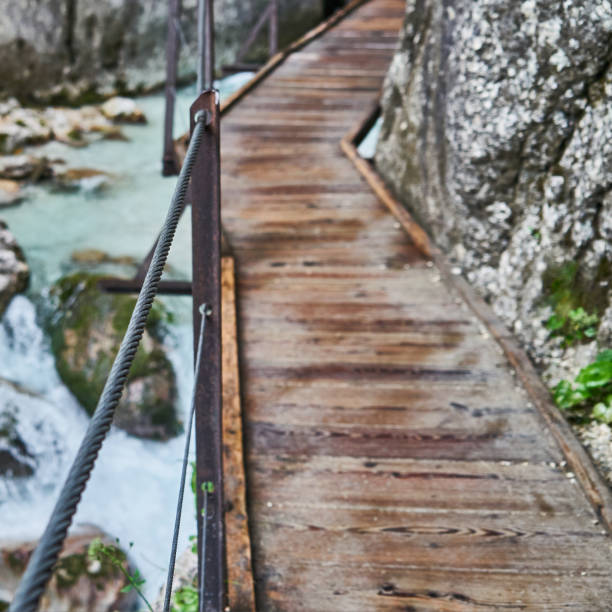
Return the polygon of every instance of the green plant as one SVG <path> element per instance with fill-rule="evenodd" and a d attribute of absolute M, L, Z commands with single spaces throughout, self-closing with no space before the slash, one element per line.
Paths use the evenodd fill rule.
<path fill-rule="evenodd" d="M 171 610 L 173 612 L 198 612 L 199 595 L 197 589 L 190 585 L 184 585 L 175 591 L 173 604 Z"/>
<path fill-rule="evenodd" d="M 588 314 L 583 307 L 579 307 L 568 311 L 566 316 L 556 312 L 546 321 L 546 326 L 553 336 L 563 336 L 563 346 L 570 346 L 575 342 L 594 338 L 597 333 L 596 325 L 599 319 L 597 314 Z"/>
<path fill-rule="evenodd" d="M 599 353 L 594 362 L 581 369 L 573 384 L 566 380 L 560 381 L 553 390 L 553 396 L 557 404 L 561 409 L 572 412 L 572 417 L 580 419 L 589 418 L 612 425 L 612 349 L 608 349 Z"/>
<path fill-rule="evenodd" d="M 125 576 L 128 584 L 121 589 L 122 594 L 134 590 L 145 603 L 150 612 L 154 611 L 149 602 L 142 592 L 141 588 L 145 580 L 136 569 L 132 574 L 129 570 L 126 554 L 117 546 L 105 544 L 100 538 L 96 538 L 90 544 L 88 550 L 88 556 L 92 559 L 100 561 L 107 560 Z M 129 543 L 130 548 L 133 547 L 133 543 Z M 119 538 L 115 541 L 119 544 Z"/>

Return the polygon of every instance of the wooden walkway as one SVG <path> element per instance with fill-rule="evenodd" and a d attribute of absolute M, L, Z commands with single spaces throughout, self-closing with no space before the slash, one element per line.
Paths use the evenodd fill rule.
<path fill-rule="evenodd" d="M 418 250 L 344 154 L 339 143 L 377 99 L 403 19 L 405 0 L 372 0 L 353 11 L 336 26 L 291 55 L 223 118 L 222 140 L 224 224 L 236 257 L 239 329 L 249 510 L 258 611 L 275 611 L 568 610 L 588 612 L 612 609 L 612 540 L 574 475 L 548 425 L 523 389 L 499 347 L 461 297 Z"/>

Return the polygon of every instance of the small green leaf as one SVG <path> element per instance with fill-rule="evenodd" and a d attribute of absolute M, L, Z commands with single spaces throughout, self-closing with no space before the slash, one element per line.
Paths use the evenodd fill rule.
<path fill-rule="evenodd" d="M 557 331 L 563 327 L 565 323 L 565 320 L 557 315 L 553 315 L 546 321 L 546 328 L 553 332 Z"/>
<path fill-rule="evenodd" d="M 580 387 L 574 388 L 567 380 L 562 380 L 553 388 L 553 397 L 558 406 L 563 409 L 570 409 L 580 404 L 586 399 L 584 393 Z"/>
<path fill-rule="evenodd" d="M 612 382 L 612 361 L 596 361 L 582 369 L 576 378 L 576 382 L 582 383 L 588 389 L 592 389 L 604 386 Z"/>
<path fill-rule="evenodd" d="M 593 407 L 592 415 L 597 421 L 608 424 L 612 424 L 612 405 L 607 405 L 602 402 L 600 402 Z"/>

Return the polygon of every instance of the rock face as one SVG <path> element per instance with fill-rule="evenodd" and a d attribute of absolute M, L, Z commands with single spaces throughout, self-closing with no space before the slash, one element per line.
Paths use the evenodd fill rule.
<path fill-rule="evenodd" d="M 579 308 L 598 315 L 598 342 L 609 347 L 612 337 L 611 277 L 612 243 L 612 7 L 609 0 L 525 0 L 514 2 L 503 0 L 409 0 L 401 43 L 386 79 L 383 101 L 383 124 L 375 162 L 388 183 L 462 269 L 506 323 L 531 348 L 533 356 L 545 366 L 561 356 L 566 348 L 573 368 L 594 357 L 595 341 L 586 350 L 565 347 L 544 325 L 553 312 L 562 319 Z"/>
<path fill-rule="evenodd" d="M 49 316 L 47 325 L 51 335 L 51 345 L 59 375 L 90 415 L 94 411 L 111 366 L 127 327 L 135 302 L 131 296 L 104 293 L 97 288 L 98 276 L 79 273 L 60 279 L 50 292 L 55 311 Z M 127 384 L 113 422 L 117 426 L 136 436 L 158 439 L 166 439 L 179 433 L 181 428 L 176 411 L 177 388 L 174 371 L 161 341 L 164 333 L 164 320 L 168 317 L 160 304 L 155 304 L 149 317 L 144 335 L 129 374 Z"/>
<path fill-rule="evenodd" d="M 0 317 L 13 296 L 17 293 L 24 291 L 27 288 L 29 280 L 29 268 L 26 262 L 22 251 L 12 234 L 5 223 L 0 220 Z"/>
<path fill-rule="evenodd" d="M 37 0 L 11 0 L 3 9 L 0 19 L 0 79 L 5 93 L 17 96 L 24 100 L 71 101 L 85 103 L 103 95 L 149 89 L 164 82 L 166 27 L 168 4 L 166 0 L 50 0 L 41 3 Z M 233 62 L 237 50 L 266 5 L 268 0 L 216 0 L 215 9 L 217 66 Z M 284 36 L 295 37 L 316 23 L 323 13 L 323 0 L 281 0 L 281 30 Z M 181 27 L 185 44 L 181 54 L 180 71 L 182 75 L 194 74 L 196 61 L 197 0 L 183 0 Z"/>
<path fill-rule="evenodd" d="M 78 611 L 99 612 L 127 611 L 135 608 L 135 592 L 121 593 L 121 589 L 127 585 L 127 580 L 123 574 L 108 561 L 91 560 L 88 555 L 89 544 L 96 538 L 101 538 L 107 544 L 111 544 L 109 537 L 94 527 L 85 527 L 68 537 L 56 568 L 41 603 L 39 610 L 49 612 L 74 612 Z M 10 602 L 36 543 L 0 542 L 0 610 L 5 610 Z"/>

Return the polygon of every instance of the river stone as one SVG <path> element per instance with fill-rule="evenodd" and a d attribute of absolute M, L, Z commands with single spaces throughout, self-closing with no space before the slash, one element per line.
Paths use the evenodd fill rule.
<path fill-rule="evenodd" d="M 33 455 L 28 448 L 18 430 L 18 408 L 0 398 L 0 476 L 7 477 L 12 477 L 29 476 L 33 474 L 36 466 L 36 462 Z"/>
<path fill-rule="evenodd" d="M 80 272 L 60 279 L 51 289 L 52 312 L 49 316 L 47 326 L 51 335 L 51 345 L 59 375 L 89 414 L 93 414 L 111 366 L 125 332 L 136 300 L 132 296 L 102 292 L 97 287 L 98 276 Z M 176 377 L 162 341 L 166 330 L 165 323 L 169 318 L 162 306 L 156 302 L 150 314 L 142 340 L 129 373 L 126 387 L 113 421 L 116 426 L 135 436 L 164 440 L 178 434 L 182 429 L 176 411 L 177 394 Z"/>
<path fill-rule="evenodd" d="M 599 338 L 610 338 L 611 312 L 612 206 L 612 7 L 609 0 L 527 0 L 512 2 L 505 0 L 408 0 L 406 18 L 399 46 L 386 78 L 382 103 L 383 124 L 374 162 L 384 178 L 519 338 L 530 348 L 532 356 L 544 367 L 559 359 L 559 338 L 551 339 L 543 324 L 551 313 L 548 298 L 554 280 L 571 271 L 571 297 L 575 305 L 600 314 Z"/>
<path fill-rule="evenodd" d="M 53 170 L 50 161 L 44 157 L 41 158 L 28 155 L 0 155 L 0 178 L 8 180 L 25 180 L 36 181 L 50 178 L 53 174 Z"/>
<path fill-rule="evenodd" d="M 82 191 L 87 192 L 97 192 L 102 191 L 109 186 L 113 176 L 109 173 L 91 168 L 70 168 L 62 172 L 56 174 L 54 180 L 54 186 L 56 190 L 70 192 Z"/>
<path fill-rule="evenodd" d="M 128 123 L 146 123 L 146 118 L 143 112 L 137 105 L 134 100 L 129 98 L 116 96 L 106 101 L 101 107 L 101 111 L 106 118 L 115 122 Z"/>
<path fill-rule="evenodd" d="M 104 96 L 148 90 L 165 82 L 165 56 L 168 2 L 164 1 L 140 0 L 45 0 L 12 0 L 3 4 L 0 20 L 0 80 L 4 94 L 17 96 L 23 100 L 46 101 L 53 103 L 88 103 Z M 235 61 L 236 53 L 269 0 L 215 0 L 216 49 L 217 67 Z M 323 15 L 323 0 L 282 0 L 280 20 L 281 43 L 293 39 L 314 25 Z M 180 74 L 182 78 L 195 73 L 197 53 L 197 0 L 184 0 L 181 21 L 182 37 L 185 41 L 180 58 Z"/>
<path fill-rule="evenodd" d="M 14 180 L 6 179 L 0 179 L 0 208 L 14 205 L 22 201 L 23 197 L 20 184 Z"/>
<path fill-rule="evenodd" d="M 66 541 L 58 563 L 38 609 L 42 612 L 126 612 L 135 608 L 137 596 L 133 591 L 124 594 L 120 591 L 127 585 L 127 580 L 123 574 L 108 561 L 100 562 L 88 557 L 88 547 L 95 538 L 100 538 L 105 544 L 117 546 L 109 537 L 100 530 L 91 526 L 85 526 L 73 531 Z M 26 542 L 0 542 L 0 611 L 5 609 L 12 598 L 36 543 Z M 128 568 L 126 560 L 123 565 Z"/>
<path fill-rule="evenodd" d="M 2 221 L 0 221 L 0 318 L 12 297 L 17 293 L 24 292 L 28 285 L 30 272 L 24 256 L 23 252 L 17 243 L 12 233 L 8 230 L 8 226 Z"/>

